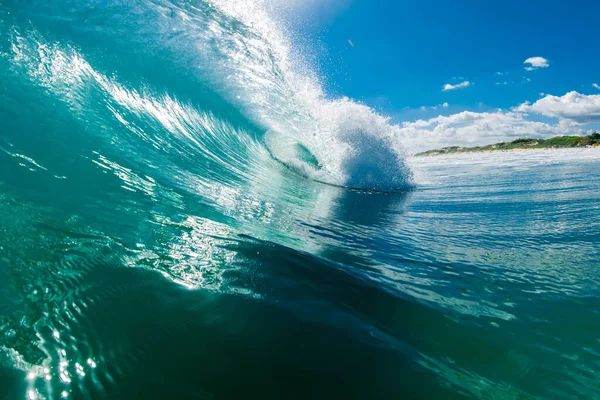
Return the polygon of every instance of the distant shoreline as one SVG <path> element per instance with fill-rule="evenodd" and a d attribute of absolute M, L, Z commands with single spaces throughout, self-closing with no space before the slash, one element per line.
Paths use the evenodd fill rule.
<path fill-rule="evenodd" d="M 414 157 L 426 157 L 447 155 L 475 153 L 510 152 L 540 150 L 580 149 L 589 148 L 593 148 L 600 149 L 600 133 L 596 133 L 586 136 L 560 136 L 549 139 L 532 139 L 528 138 L 515 140 L 511 142 L 505 142 L 493 144 L 485 146 L 469 147 L 452 146 L 439 149 L 431 150 L 415 154 Z"/>
<path fill-rule="evenodd" d="M 585 147 L 563 147 L 541 148 L 528 148 L 510 149 L 488 150 L 484 150 L 462 151 L 457 152 L 439 153 L 429 154 L 419 153 L 412 156 L 414 157 L 428 157 L 447 156 L 471 154 L 500 153 L 526 152 L 541 151 L 571 150 L 593 149 L 600 150 L 600 146 L 587 146 Z"/>

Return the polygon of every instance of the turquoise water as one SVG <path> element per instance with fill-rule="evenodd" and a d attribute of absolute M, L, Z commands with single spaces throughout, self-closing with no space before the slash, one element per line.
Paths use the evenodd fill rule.
<path fill-rule="evenodd" d="M 595 149 L 522 152 L 423 158 L 407 158 L 388 121 L 369 108 L 346 99 L 327 99 L 315 69 L 302 62 L 278 20 L 255 3 L 228 1 L 143 1 L 0 2 L 0 399 L 40 398 L 181 399 L 372 399 L 586 399 L 600 398 L 600 291 L 600 152 Z"/>

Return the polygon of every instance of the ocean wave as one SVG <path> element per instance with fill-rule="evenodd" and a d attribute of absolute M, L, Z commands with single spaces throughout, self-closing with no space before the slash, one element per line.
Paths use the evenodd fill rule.
<path fill-rule="evenodd" d="M 122 114 L 145 112 L 145 117 L 162 123 L 170 134 L 201 130 L 212 136 L 213 142 L 203 143 L 188 135 L 187 140 L 197 146 L 198 157 L 215 157 L 214 148 L 224 149 L 217 155 L 223 164 L 231 163 L 238 153 L 257 150 L 238 148 L 256 140 L 277 159 L 304 176 L 330 184 L 383 191 L 408 189 L 412 179 L 397 133 L 397 127 L 368 107 L 346 98 L 329 99 L 315 71 L 295 48 L 283 24 L 268 13 L 264 2 L 213 0 L 196 2 L 140 1 L 129 4 L 115 1 L 101 4 L 94 1 L 54 3 L 36 2 L 26 10 L 16 5 L 19 15 L 44 21 L 45 31 L 10 29 L 12 62 L 28 64 L 27 76 L 37 84 L 60 91 L 60 95 L 73 105 L 86 100 L 86 85 L 99 85 L 116 104 L 111 110 L 114 117 L 131 129 Z M 222 121 L 237 129 L 236 136 L 248 135 L 234 144 L 226 137 L 215 137 L 215 131 L 201 128 L 208 124 L 219 125 Z M 168 147 L 171 136 L 152 139 Z M 60 20 L 67 20 L 67 32 L 56 24 Z M 111 48 L 110 55 L 98 47 L 99 42 Z M 298 149 L 317 161 L 311 165 Z M 196 93 L 186 91 L 185 86 L 196 88 Z M 103 104 L 92 104 L 88 107 L 105 108 Z M 189 119 L 190 113 L 204 117 Z M 31 7 L 37 7 L 37 13 L 28 12 Z"/>

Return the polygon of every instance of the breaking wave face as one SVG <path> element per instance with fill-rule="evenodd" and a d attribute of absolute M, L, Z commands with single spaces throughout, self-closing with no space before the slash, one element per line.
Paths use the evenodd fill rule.
<path fill-rule="evenodd" d="M 163 150 L 185 147 L 187 156 L 208 159 L 231 173 L 245 175 L 249 169 L 243 163 L 257 162 L 257 155 L 265 150 L 275 159 L 305 177 L 332 185 L 379 191 L 403 190 L 410 186 L 411 176 L 404 159 L 402 147 L 395 138 L 397 128 L 370 108 L 347 99 L 328 99 L 314 69 L 309 66 L 286 33 L 285 24 L 272 17 L 266 2 L 237 0 L 183 1 L 145 1 L 129 2 L 68 1 L 15 6 L 19 12 L 3 16 L 3 37 L 10 38 L 2 58 L 19 77 L 50 92 L 55 98 L 67 103 L 85 118 L 92 113 L 98 126 L 113 126 L 118 138 L 131 133 Z M 27 17 L 44 24 L 20 23 L 16 19 Z"/>
<path fill-rule="evenodd" d="M 215 29 L 217 49 L 227 49 L 213 58 L 225 62 L 212 69 L 221 71 L 221 76 L 212 79 L 218 82 L 226 82 L 228 86 L 223 96 L 237 96 L 229 99 L 238 107 L 244 110 L 249 118 L 267 131 L 263 142 L 273 157 L 304 176 L 327 183 L 355 188 L 389 191 L 409 188 L 411 175 L 404 161 L 404 152 L 398 140 L 397 127 L 390 124 L 388 118 L 379 115 L 367 106 L 355 103 L 346 98 L 335 100 L 327 98 L 314 69 L 307 65 L 302 53 L 297 51 L 288 37 L 284 24 L 272 18 L 273 12 L 268 13 L 267 1 L 251 2 L 240 0 L 211 1 L 214 7 L 224 14 L 229 21 L 241 21 L 243 25 L 233 35 L 235 45 L 230 45 L 232 38 L 231 31 Z M 223 70 L 231 70 L 223 80 Z"/>
<path fill-rule="evenodd" d="M 0 387 L 3 391 L 5 364 L 25 373 L 28 398 L 94 397 L 85 392 L 91 386 L 105 390 L 126 372 L 101 367 L 127 368 L 131 359 L 123 360 L 111 346 L 113 335 L 121 335 L 117 328 L 101 338 L 104 322 L 85 319 L 89 309 L 118 311 L 133 303 L 116 276 L 131 270 L 158 272 L 183 288 L 204 289 L 210 306 L 210 296 L 238 296 L 254 299 L 263 295 L 252 284 L 262 285 L 270 270 L 254 271 L 264 254 L 283 259 L 267 266 L 310 256 L 309 264 L 334 248 L 337 238 L 327 233 L 315 239 L 311 225 L 330 220 L 336 227 L 359 226 L 357 238 L 373 223 L 391 220 L 388 215 L 401 208 L 413 181 L 393 124 L 368 107 L 345 98 L 328 99 L 317 73 L 265 2 L 240 0 L 85 0 L 33 1 L 0 0 Z M 117 306 L 93 308 L 98 304 L 124 296 Z M 341 210 L 361 210 L 360 215 L 345 215 Z M 285 250 L 279 256 L 272 251 L 274 244 Z M 126 357 L 137 357 L 137 343 Z M 173 293 L 166 290 L 161 305 Z M 144 334 L 154 348 L 154 336 Z M 82 385 L 85 376 L 95 385 Z"/>

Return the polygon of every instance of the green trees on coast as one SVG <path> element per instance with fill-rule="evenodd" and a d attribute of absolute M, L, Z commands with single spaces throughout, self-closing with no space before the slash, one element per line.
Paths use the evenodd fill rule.
<path fill-rule="evenodd" d="M 548 139 L 521 138 L 510 142 L 503 142 L 485 146 L 467 147 L 454 146 L 431 150 L 417 154 L 415 156 L 428 156 L 448 154 L 474 152 L 493 151 L 502 151 L 524 149 L 543 149 L 566 148 L 600 147 L 600 133 L 594 133 L 587 136 L 560 136 Z"/>

